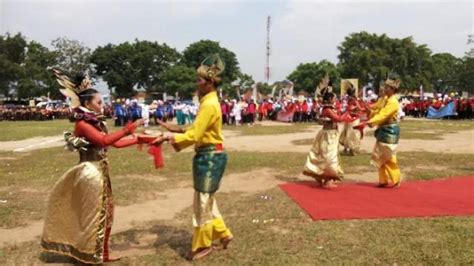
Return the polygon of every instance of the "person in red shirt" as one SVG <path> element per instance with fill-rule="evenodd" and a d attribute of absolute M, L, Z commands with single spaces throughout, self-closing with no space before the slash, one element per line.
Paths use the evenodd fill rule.
<path fill-rule="evenodd" d="M 222 118 L 223 124 L 229 124 L 229 107 L 226 99 L 225 101 L 221 101 L 221 106 Z"/>
<path fill-rule="evenodd" d="M 248 122 L 250 125 L 254 125 L 255 121 L 256 114 L 257 110 L 256 104 L 255 104 L 254 100 L 250 100 L 250 101 L 247 108 Z"/>
<path fill-rule="evenodd" d="M 258 109 L 258 120 L 261 121 L 262 121 L 265 116 L 266 118 L 266 113 L 267 113 L 266 109 L 267 107 L 267 103 L 265 99 L 264 101 L 259 104 Z"/>
<path fill-rule="evenodd" d="M 308 122 L 309 116 L 309 109 L 308 104 L 306 100 L 305 99 L 301 106 L 302 120 L 302 122 Z"/>

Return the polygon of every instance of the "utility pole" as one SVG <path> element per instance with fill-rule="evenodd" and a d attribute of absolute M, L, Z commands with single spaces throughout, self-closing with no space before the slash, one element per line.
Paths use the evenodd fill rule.
<path fill-rule="evenodd" d="M 269 15 L 267 18 L 267 27 L 266 46 L 266 56 L 265 75 L 265 79 L 267 83 L 268 84 L 270 76 L 270 56 L 271 52 L 270 39 L 271 19 L 271 18 Z"/>

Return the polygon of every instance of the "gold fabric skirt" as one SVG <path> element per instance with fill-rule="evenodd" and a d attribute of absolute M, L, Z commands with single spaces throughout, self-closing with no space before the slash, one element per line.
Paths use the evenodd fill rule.
<path fill-rule="evenodd" d="M 44 229 L 41 244 L 44 251 L 62 254 L 76 259 L 85 263 L 103 263 L 105 231 L 112 225 L 113 209 L 110 181 L 108 171 L 108 163 L 105 158 L 101 161 L 93 162 L 83 162 L 71 168 L 56 182 L 50 195 L 44 225 Z"/>
<path fill-rule="evenodd" d="M 350 123 L 344 123 L 340 138 L 340 144 L 349 149 L 353 151 L 359 151 L 360 147 L 361 139 L 361 135 L 360 131 L 353 128 L 353 127 L 358 125 L 360 124 L 360 120 L 358 119 Z"/>
<path fill-rule="evenodd" d="M 197 227 L 202 226 L 208 223 L 217 218 L 223 218 L 218 208 L 216 200 L 213 193 L 204 193 L 196 191 L 194 192 L 193 211 L 193 227 Z"/>
<path fill-rule="evenodd" d="M 324 130 L 319 131 L 314 140 L 310 151 L 307 157 L 306 164 L 305 163 L 303 174 L 313 177 L 318 181 L 335 179 L 337 180 L 342 179 L 344 173 L 341 166 L 338 149 L 339 143 L 339 133 L 337 129 L 328 130 Z"/>
<path fill-rule="evenodd" d="M 396 149 L 398 145 L 399 144 L 390 144 L 384 143 L 377 141 L 373 150 L 371 157 L 371 164 L 378 168 L 379 168 L 391 160 L 392 156 L 396 156 Z"/>

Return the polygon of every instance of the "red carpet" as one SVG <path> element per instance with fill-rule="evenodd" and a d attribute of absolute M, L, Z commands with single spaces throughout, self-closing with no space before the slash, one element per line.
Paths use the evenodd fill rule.
<path fill-rule="evenodd" d="M 289 183 L 280 185 L 283 190 L 315 220 L 360 219 L 368 219 L 410 217 L 453 216 L 474 215 L 474 176 L 458 177 L 440 180 L 404 182 L 398 189 L 376 188 L 374 184 L 362 183 L 342 183 L 335 189 L 326 189 L 318 187 L 314 182 Z"/>

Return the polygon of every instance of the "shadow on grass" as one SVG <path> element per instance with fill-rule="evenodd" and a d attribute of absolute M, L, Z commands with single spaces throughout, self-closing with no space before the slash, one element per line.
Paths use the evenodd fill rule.
<path fill-rule="evenodd" d="M 150 231 L 153 234 L 159 236 L 157 241 L 152 245 L 156 248 L 158 248 L 165 245 L 168 246 L 176 252 L 179 256 L 183 258 L 188 259 L 189 251 L 192 243 L 192 235 L 189 231 L 184 229 L 171 226 L 163 225 L 156 225 L 151 228 Z"/>
<path fill-rule="evenodd" d="M 133 229 L 117 234 L 113 245 L 113 249 L 118 252 L 132 249 L 139 250 L 157 250 L 163 247 L 171 248 L 178 256 L 187 259 L 189 254 L 192 238 L 192 234 L 187 228 L 168 225 L 159 224 L 145 229 Z M 147 243 L 146 239 L 157 239 Z"/>

